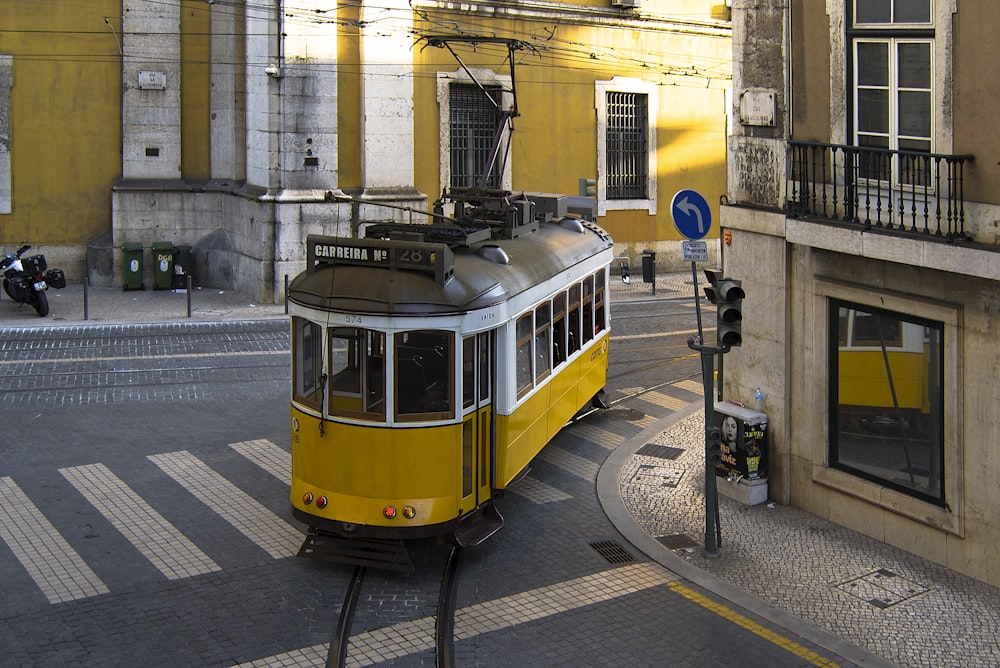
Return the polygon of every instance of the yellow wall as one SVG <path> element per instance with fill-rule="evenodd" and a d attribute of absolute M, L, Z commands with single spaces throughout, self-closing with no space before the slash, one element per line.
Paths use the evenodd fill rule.
<path fill-rule="evenodd" d="M 186 179 L 201 179 L 210 177 L 210 110 L 209 105 L 210 83 L 210 5 L 202 0 L 183 0 L 181 4 L 181 67 L 182 161 L 181 165 L 182 177 Z"/>
<path fill-rule="evenodd" d="M 121 170 L 121 68 L 117 39 L 121 40 L 121 1 L 94 0 L 84 3 L 40 2 L 23 0 L 6 0 L 0 10 L 0 53 L 13 55 L 13 80 L 10 127 L 11 136 L 12 214 L 0 216 L 0 242 L 7 246 L 28 237 L 33 244 L 84 244 L 111 227 L 111 187 Z"/>
<path fill-rule="evenodd" d="M 597 137 L 594 83 L 622 76 L 659 84 L 657 132 L 658 188 L 657 215 L 642 211 L 611 211 L 599 221 L 618 242 L 682 239 L 670 219 L 670 203 L 676 191 L 690 187 L 704 194 L 717 218 L 719 197 L 726 193 L 726 90 L 730 86 L 731 42 L 729 38 L 683 35 L 648 30 L 504 20 L 492 22 L 443 13 L 428 15 L 428 22 L 415 24 L 418 33 L 445 34 L 439 26 L 454 26 L 468 33 L 518 38 L 538 49 L 516 51 L 515 79 L 519 117 L 515 119 L 512 148 L 513 189 L 578 194 L 578 178 L 597 178 Z M 416 46 L 415 109 L 416 188 L 434 199 L 439 193 L 439 128 L 435 71 L 456 71 L 461 67 L 447 49 Z M 468 67 L 490 69 L 500 75 L 509 75 L 506 46 L 493 44 L 452 44 Z M 657 13 L 710 20 L 712 3 L 694 0 L 686 2 L 659 2 L 654 6 L 671 8 Z M 655 5 L 645 1 L 643 10 Z M 689 75 L 691 65 L 699 72 Z"/>

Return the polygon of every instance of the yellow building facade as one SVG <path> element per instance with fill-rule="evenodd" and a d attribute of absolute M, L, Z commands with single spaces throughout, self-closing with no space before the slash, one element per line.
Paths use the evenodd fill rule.
<path fill-rule="evenodd" d="M 307 233 L 354 234 L 365 219 L 415 219 L 403 207 L 425 212 L 446 188 L 477 186 L 578 195 L 582 181 L 593 181 L 596 218 L 616 239 L 618 255 L 634 256 L 646 249 L 660 250 L 658 265 L 680 267 L 680 236 L 670 217 L 671 197 L 682 188 L 702 192 L 717 217 L 720 198 L 726 191 L 726 140 L 731 103 L 731 32 L 728 8 L 719 0 L 596 0 L 585 2 L 454 3 L 422 0 L 346 6 L 315 0 L 227 3 L 132 0 L 63 5 L 41 13 L 37 4 L 14 0 L 0 12 L 0 243 L 8 247 L 27 237 L 73 280 L 112 285 L 121 280 L 121 244 L 166 242 L 193 248 L 196 283 L 238 290 L 262 301 L 281 299 L 284 277 L 302 270 Z M 712 254 L 718 251 L 718 227 L 708 237 Z M 492 171 L 482 171 L 496 138 Z"/>

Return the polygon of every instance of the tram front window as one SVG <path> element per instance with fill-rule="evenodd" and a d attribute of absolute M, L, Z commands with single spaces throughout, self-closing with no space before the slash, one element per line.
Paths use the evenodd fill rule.
<path fill-rule="evenodd" d="M 323 390 L 322 339 L 322 328 L 317 324 L 302 318 L 294 317 L 292 349 L 293 359 L 293 400 L 317 410 L 321 409 Z"/>
<path fill-rule="evenodd" d="M 453 383 L 454 355 L 454 337 L 451 332 L 428 330 L 418 330 L 396 334 L 395 339 L 395 408 L 396 418 L 401 421 L 414 421 L 448 419 L 454 417 Z"/>
<path fill-rule="evenodd" d="M 331 329 L 329 335 L 330 394 L 329 403 L 330 415 L 377 420 L 385 420 L 384 379 L 385 333 L 365 329 L 340 327 Z"/>

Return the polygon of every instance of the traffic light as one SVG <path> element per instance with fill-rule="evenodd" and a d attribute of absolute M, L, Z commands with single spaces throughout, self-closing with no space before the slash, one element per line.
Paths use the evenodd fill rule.
<path fill-rule="evenodd" d="M 579 178 L 579 195 L 582 197 L 596 197 L 597 193 L 596 188 L 596 179 Z"/>
<path fill-rule="evenodd" d="M 723 277 L 720 271 L 707 270 L 703 271 L 711 284 L 703 289 L 707 297 L 712 303 L 717 305 L 717 343 L 726 347 L 736 347 L 742 344 L 741 326 L 742 322 L 742 300 L 746 296 L 741 286 L 741 281 Z"/>
<path fill-rule="evenodd" d="M 715 466 L 721 464 L 722 460 L 722 436 L 720 427 L 712 427 L 708 429 L 707 438 L 707 449 L 706 456 L 708 464 Z"/>

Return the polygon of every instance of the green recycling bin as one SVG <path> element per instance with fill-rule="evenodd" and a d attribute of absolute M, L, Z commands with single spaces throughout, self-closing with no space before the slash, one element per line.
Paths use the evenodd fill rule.
<path fill-rule="evenodd" d="M 121 245 L 123 264 L 122 268 L 123 284 L 123 290 L 140 290 L 144 289 L 143 280 L 143 265 L 142 261 L 143 247 L 141 242 L 126 242 Z"/>
<path fill-rule="evenodd" d="M 173 276 L 173 261 L 174 251 L 173 244 L 169 242 L 154 242 L 152 245 L 152 256 L 154 264 L 154 280 L 155 290 L 168 289 L 172 288 Z"/>

